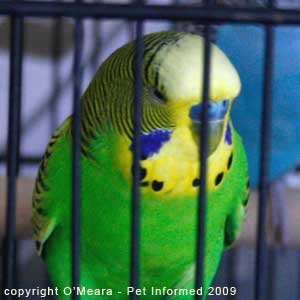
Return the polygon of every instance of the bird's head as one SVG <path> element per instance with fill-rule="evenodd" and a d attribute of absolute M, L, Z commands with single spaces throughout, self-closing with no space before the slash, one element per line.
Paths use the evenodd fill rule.
<path fill-rule="evenodd" d="M 181 127 L 190 127 L 196 138 L 201 124 L 202 97 L 203 87 L 204 47 L 204 39 L 198 35 L 187 33 L 171 31 L 148 34 L 144 38 L 143 73 L 143 115 L 142 128 L 143 132 L 150 132 L 157 129 L 171 129 Z M 133 124 L 132 120 L 133 112 L 134 86 L 134 73 L 135 42 L 130 42 L 113 53 L 100 68 L 90 87 L 96 86 L 99 91 L 94 95 L 100 95 L 100 101 L 107 102 L 98 106 L 107 107 L 108 116 L 113 115 L 110 121 L 116 123 L 115 127 L 131 136 L 133 129 Z M 211 49 L 210 84 L 208 117 L 210 133 L 210 153 L 216 147 L 224 131 L 224 125 L 228 120 L 232 102 L 239 93 L 241 88 L 241 84 L 237 71 L 223 52 L 212 43 Z M 104 92 L 101 101 L 101 88 Z M 111 108 L 114 113 L 109 113 Z"/>
<path fill-rule="evenodd" d="M 145 40 L 145 60 L 146 62 L 144 70 L 147 85 L 153 102 L 159 102 L 162 107 L 166 107 L 172 123 L 176 126 L 188 126 L 192 129 L 196 136 L 199 136 L 199 129 L 201 125 L 202 97 L 203 92 L 204 46 L 205 40 L 196 34 L 168 32 L 165 37 L 160 38 L 158 33 L 148 35 Z M 241 88 L 241 84 L 238 73 L 227 57 L 216 45 L 212 44 L 211 49 L 210 84 L 209 96 L 208 117 L 210 136 L 210 151 L 214 150 L 221 138 L 225 124 L 229 117 L 232 102 L 239 93 Z M 157 39 L 159 46 L 153 51 L 150 50 L 149 45 Z"/>

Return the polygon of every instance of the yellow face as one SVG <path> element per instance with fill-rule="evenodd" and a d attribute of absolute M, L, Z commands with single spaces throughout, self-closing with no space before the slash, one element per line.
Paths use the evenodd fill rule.
<path fill-rule="evenodd" d="M 155 55 L 151 64 L 149 85 L 148 102 L 156 101 L 163 110 L 167 112 L 174 126 L 170 140 L 163 145 L 159 151 L 141 162 L 141 167 L 147 171 L 142 186 L 145 193 L 162 193 L 169 196 L 182 195 L 195 195 L 197 191 L 197 182 L 199 182 L 199 130 L 201 126 L 201 119 L 203 83 L 203 75 L 204 41 L 201 37 L 190 34 L 185 34 L 180 38 L 165 44 Z M 222 179 L 229 170 L 228 163 L 232 155 L 234 142 L 228 144 L 225 137 L 226 131 L 231 130 L 229 123 L 229 115 L 232 102 L 239 93 L 241 88 L 240 79 L 234 67 L 222 51 L 213 44 L 211 50 L 210 84 L 208 117 L 210 136 L 209 140 L 210 151 L 208 177 L 208 183 L 209 189 L 214 189 L 222 183 Z M 131 180 L 130 168 L 132 152 L 126 151 L 130 145 L 122 142 L 124 146 L 122 153 L 128 152 L 127 159 L 122 155 L 121 164 L 123 170 L 127 170 L 126 177 Z M 157 183 L 161 185 L 152 186 Z"/>
<path fill-rule="evenodd" d="M 203 90 L 203 69 L 204 47 L 204 38 L 194 35 L 186 34 L 174 44 L 167 45 L 160 50 L 155 56 L 152 67 L 153 73 L 157 72 L 158 80 L 154 83 L 157 91 L 164 99 L 169 111 L 173 114 L 176 125 L 186 125 L 190 123 L 189 113 L 191 106 L 201 102 Z M 241 88 L 241 83 L 237 72 L 225 54 L 216 46 L 212 44 L 211 51 L 210 86 L 209 100 L 215 102 L 220 102 L 227 99 L 231 102 L 239 93 Z"/>

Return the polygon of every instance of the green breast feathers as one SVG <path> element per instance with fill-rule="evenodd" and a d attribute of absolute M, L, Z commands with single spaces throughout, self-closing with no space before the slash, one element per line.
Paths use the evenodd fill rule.
<path fill-rule="evenodd" d="M 198 195 L 201 179 L 199 175 L 199 154 L 201 150 L 199 135 L 201 124 L 203 77 L 203 60 L 204 42 L 202 38 L 193 34 L 168 31 L 150 34 L 144 37 L 141 150 L 140 168 L 141 210 L 140 285 L 149 291 L 153 288 L 193 288 L 195 280 L 191 272 L 194 268 L 197 220 Z M 131 193 L 133 149 L 134 60 L 135 44 L 130 42 L 113 53 L 98 70 L 82 98 L 81 149 L 81 187 L 80 286 L 87 288 L 110 288 L 114 296 L 86 296 L 82 299 L 128 299 L 126 291 L 129 284 L 130 272 Z M 241 141 L 230 119 L 230 113 L 234 100 L 240 91 L 241 85 L 239 77 L 234 67 L 224 53 L 212 43 L 208 119 L 209 139 L 209 151 L 207 177 L 207 184 L 204 286 L 205 295 L 215 275 L 224 249 L 231 245 L 237 238 L 243 223 L 249 192 L 249 186 L 246 155 Z M 58 300 L 72 299 L 63 293 L 64 287 L 71 285 L 72 148 L 72 115 L 53 133 L 40 166 L 33 197 L 33 214 L 34 238 L 39 253 L 45 261 L 52 283 L 60 289 Z M 147 295 L 140 299 L 163 299 L 158 295 Z M 183 299 L 194 299 L 186 295 Z"/>

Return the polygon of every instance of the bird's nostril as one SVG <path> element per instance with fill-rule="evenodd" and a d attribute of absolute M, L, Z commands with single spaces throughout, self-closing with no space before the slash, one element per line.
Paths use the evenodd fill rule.
<path fill-rule="evenodd" d="M 211 101 L 207 104 L 208 110 L 208 117 L 209 121 L 212 121 L 219 120 L 223 119 L 228 109 L 229 105 L 229 100 L 223 100 L 219 102 L 215 102 Z M 192 106 L 190 110 L 189 114 L 193 121 L 200 122 L 201 122 L 201 119 L 202 103 L 199 103 L 199 104 Z"/>

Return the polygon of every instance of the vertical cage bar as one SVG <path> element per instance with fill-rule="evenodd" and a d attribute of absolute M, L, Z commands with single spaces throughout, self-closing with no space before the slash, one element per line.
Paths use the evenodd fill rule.
<path fill-rule="evenodd" d="M 230 249 L 227 255 L 226 265 L 227 277 L 227 286 L 230 287 L 237 287 L 238 282 L 237 281 L 237 277 L 236 273 L 237 273 L 236 269 L 239 262 L 238 259 L 238 249 L 236 248 Z M 232 295 L 228 294 L 226 298 L 226 299 L 230 300 L 234 300 L 237 299 L 238 295 L 239 294 Z"/>
<path fill-rule="evenodd" d="M 94 20 L 93 23 L 92 33 L 94 37 L 94 41 L 93 48 L 90 58 L 89 63 L 91 67 L 92 73 L 94 74 L 96 73 L 98 69 L 99 63 L 101 57 L 102 51 L 103 45 L 102 47 L 101 30 L 101 21 L 99 20 Z"/>
<path fill-rule="evenodd" d="M 277 298 L 276 295 L 276 290 L 277 292 L 276 285 L 277 273 L 278 269 L 277 265 L 278 261 L 278 254 L 280 255 L 280 251 L 279 253 L 277 252 L 281 250 L 274 244 L 269 248 L 268 255 L 268 272 L 267 291 L 267 295 L 266 299 L 269 300 L 273 300 Z"/>
<path fill-rule="evenodd" d="M 266 298 L 267 253 L 266 230 L 265 226 L 266 218 L 266 206 L 269 184 L 268 176 L 269 170 L 270 137 L 271 129 L 272 96 L 272 78 L 273 74 L 274 38 L 273 26 L 269 24 L 265 29 L 265 50 L 264 73 L 263 101 L 262 112 L 261 136 L 260 162 L 259 187 L 259 196 L 258 219 L 257 235 L 256 254 L 255 279 L 255 300 L 262 300 Z M 268 8 L 274 8 L 273 0 L 268 0 Z"/>
<path fill-rule="evenodd" d="M 134 154 L 133 158 L 132 193 L 132 203 L 131 238 L 131 254 L 130 277 L 130 286 L 136 289 L 139 285 L 139 255 L 140 233 L 140 188 L 139 184 L 140 174 L 141 142 L 140 136 L 141 130 L 143 86 L 142 76 L 143 68 L 143 21 L 138 20 L 136 24 L 136 44 L 134 66 L 135 66 L 134 71 L 135 78 L 134 83 L 134 101 L 133 124 L 133 146 Z M 131 300 L 135 300 L 139 297 L 133 292 L 130 297 Z M 142 1 L 136 1 L 139 3 Z"/>
<path fill-rule="evenodd" d="M 60 62 L 60 57 L 62 53 L 62 29 L 63 23 L 62 18 L 58 17 L 53 20 L 51 32 L 51 48 L 52 64 L 51 62 L 52 68 L 51 73 L 52 79 L 52 92 L 49 100 L 50 124 L 50 134 L 57 128 L 58 124 L 58 103 L 60 91 L 60 74 L 59 70 Z"/>
<path fill-rule="evenodd" d="M 300 265 L 299 261 L 300 263 L 300 253 L 298 252 L 297 251 L 298 262 L 298 266 L 297 279 L 299 283 L 300 281 L 300 271 L 299 269 Z M 300 299 L 300 285 L 298 285 L 297 290 L 298 299 Z"/>
<path fill-rule="evenodd" d="M 80 178 L 81 170 L 80 160 L 81 122 L 81 93 L 82 71 L 82 56 L 83 34 L 83 28 L 82 19 L 75 19 L 74 38 L 74 52 L 73 75 L 73 80 L 74 84 L 73 89 L 73 144 L 72 179 L 72 287 L 80 286 L 80 213 L 81 200 L 80 202 L 81 182 Z M 72 300 L 76 300 L 80 298 L 76 293 L 72 293 Z M 82 0 L 76 0 L 79 4 Z"/>
<path fill-rule="evenodd" d="M 10 64 L 9 87 L 9 121 L 7 147 L 7 197 L 6 220 L 6 229 L 4 241 L 3 270 L 3 289 L 11 289 L 14 287 L 15 273 L 15 261 L 16 257 L 15 240 L 15 228 L 16 198 L 16 194 L 19 157 L 20 122 L 21 100 L 22 74 L 23 42 L 23 20 L 21 17 L 11 16 L 10 41 Z M 12 295 L 8 295 L 5 299 L 13 299 Z"/>
<path fill-rule="evenodd" d="M 195 283 L 196 289 L 202 287 L 203 287 L 204 272 L 205 268 L 205 230 L 206 208 L 206 190 L 208 146 L 208 114 L 209 88 L 210 66 L 210 53 L 211 49 L 210 38 L 210 32 L 211 30 L 210 25 L 204 25 L 204 61 L 203 74 L 202 108 L 201 115 L 201 124 L 199 149 L 200 153 L 200 186 L 198 204 L 198 216 L 196 250 L 196 272 Z M 200 300 L 204 299 L 203 295 L 199 295 L 195 294 L 195 299 Z M 206 5 L 210 5 L 209 0 Z"/>

